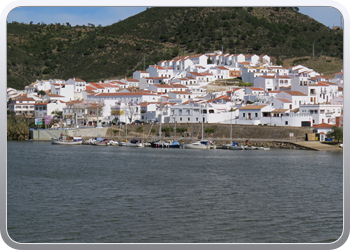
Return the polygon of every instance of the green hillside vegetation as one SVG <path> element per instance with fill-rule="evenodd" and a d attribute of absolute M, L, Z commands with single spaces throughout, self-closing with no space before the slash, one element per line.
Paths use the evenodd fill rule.
<path fill-rule="evenodd" d="M 314 45 L 315 57 L 322 55 L 342 60 L 343 54 L 343 30 L 333 30 L 298 12 L 296 8 L 223 8 L 181 7 L 161 8 L 155 7 L 106 27 L 95 24 L 72 27 L 69 23 L 59 24 L 32 24 L 8 23 L 7 43 L 8 55 L 7 67 L 8 87 L 21 89 L 38 79 L 67 79 L 77 77 L 91 82 L 109 79 L 119 79 L 123 77 L 130 77 L 135 70 L 144 70 L 144 57 L 146 66 L 178 56 L 209 52 L 223 49 L 225 53 L 266 54 L 281 60 L 312 55 Z"/>
<path fill-rule="evenodd" d="M 335 73 L 339 73 L 342 68 L 343 70 L 343 60 L 339 58 L 324 56 L 316 56 L 318 57 L 306 56 L 308 57 L 293 58 L 289 58 L 285 60 L 284 59 L 283 65 L 284 67 L 288 67 L 295 66 L 300 64 L 305 66 L 316 71 L 317 72 L 322 73 L 326 76 L 333 78 L 335 77 Z"/>

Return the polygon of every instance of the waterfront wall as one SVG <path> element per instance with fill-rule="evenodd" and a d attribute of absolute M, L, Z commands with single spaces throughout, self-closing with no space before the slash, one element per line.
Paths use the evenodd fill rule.
<path fill-rule="evenodd" d="M 313 133 L 313 128 L 309 127 L 296 127 L 276 126 L 244 125 L 232 124 L 232 139 L 235 140 L 259 139 L 266 140 L 305 140 L 305 133 Z M 126 135 L 125 126 L 111 126 L 113 127 L 95 128 L 85 128 L 77 129 L 76 134 L 86 138 L 99 137 L 97 136 L 112 138 L 125 139 Z M 152 125 L 150 124 L 146 124 L 142 125 L 127 125 L 128 133 L 128 139 L 136 138 L 152 140 L 158 138 L 159 128 L 159 124 Z M 231 125 L 229 124 L 203 124 L 204 130 L 207 128 L 213 128 L 215 133 L 204 133 L 204 138 L 212 138 L 213 140 L 230 141 Z M 182 138 L 185 140 L 190 140 L 193 133 L 192 139 L 195 139 L 201 136 L 201 124 L 187 123 L 189 124 L 176 124 L 176 128 L 188 129 L 183 133 L 176 133 L 176 138 Z M 60 130 L 49 130 L 37 130 L 31 131 L 31 139 L 36 140 L 50 140 L 52 134 L 59 136 L 62 131 Z M 175 137 L 175 132 L 169 133 L 162 132 L 162 138 Z M 167 127 L 171 127 L 175 128 L 175 124 L 171 123 L 166 124 L 162 124 L 162 128 Z M 74 135 L 74 129 L 63 130 L 70 135 Z M 291 132 L 293 135 L 292 139 L 290 136 Z M 112 131 L 117 131 L 116 135 Z M 150 132 L 152 127 L 153 132 Z"/>

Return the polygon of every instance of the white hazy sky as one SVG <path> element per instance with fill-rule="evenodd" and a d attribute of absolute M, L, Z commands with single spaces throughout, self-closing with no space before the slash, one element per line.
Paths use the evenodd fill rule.
<path fill-rule="evenodd" d="M 136 14 L 145 10 L 147 7 L 17 7 L 10 12 L 7 19 L 10 22 L 14 21 L 28 23 L 32 21 L 35 23 L 43 22 L 47 24 L 52 23 L 64 23 L 69 22 L 72 26 L 79 25 L 86 25 L 90 23 L 97 25 L 101 24 L 103 26 L 110 25 L 114 23 Z M 301 13 L 308 15 L 318 21 L 329 27 L 337 26 L 341 26 L 341 13 L 336 9 L 332 7 L 299 7 Z"/>

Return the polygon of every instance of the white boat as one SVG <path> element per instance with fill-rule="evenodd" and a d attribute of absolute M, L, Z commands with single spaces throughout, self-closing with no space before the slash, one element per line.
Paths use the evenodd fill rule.
<path fill-rule="evenodd" d="M 210 149 L 210 141 L 205 141 L 201 140 L 203 141 L 197 141 L 193 143 L 186 144 L 185 143 L 184 148 L 191 149 Z"/>
<path fill-rule="evenodd" d="M 229 148 L 231 150 L 242 150 L 245 148 L 241 145 L 230 145 Z"/>
<path fill-rule="evenodd" d="M 89 139 L 84 141 L 83 144 L 85 144 L 90 145 L 95 143 L 97 141 L 95 139 L 91 138 Z"/>
<path fill-rule="evenodd" d="M 233 144 L 229 144 L 223 146 L 223 147 L 225 146 L 226 149 L 238 150 L 242 150 L 245 148 L 241 145 L 237 145 L 239 144 L 236 142 L 231 143 Z"/>
<path fill-rule="evenodd" d="M 109 140 L 107 144 L 113 146 L 118 146 L 119 145 L 118 141 L 110 140 Z"/>
<path fill-rule="evenodd" d="M 119 146 L 135 147 L 141 147 L 143 146 L 143 142 L 142 144 L 141 140 L 133 140 L 129 141 L 125 141 L 119 142 Z"/>
<path fill-rule="evenodd" d="M 270 148 L 264 147 L 257 147 L 251 146 L 252 149 L 257 150 L 270 150 Z"/>
<path fill-rule="evenodd" d="M 70 145 L 77 145 L 82 144 L 83 141 L 81 136 L 74 136 L 74 137 L 66 135 L 61 135 L 58 139 L 54 138 L 51 138 L 51 143 L 53 144 Z"/>

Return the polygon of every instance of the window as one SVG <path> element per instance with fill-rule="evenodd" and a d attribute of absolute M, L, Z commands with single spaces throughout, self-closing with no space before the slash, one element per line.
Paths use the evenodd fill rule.
<path fill-rule="evenodd" d="M 182 117 L 180 117 L 180 121 L 182 121 Z"/>
<path fill-rule="evenodd" d="M 188 121 L 190 121 L 190 117 L 188 117 Z"/>
<path fill-rule="evenodd" d="M 245 117 L 245 113 L 243 113 L 243 117 Z"/>
<path fill-rule="evenodd" d="M 255 113 L 255 117 L 258 117 L 258 113 Z"/>
<path fill-rule="evenodd" d="M 285 121 L 285 125 L 288 125 L 288 121 Z"/>

